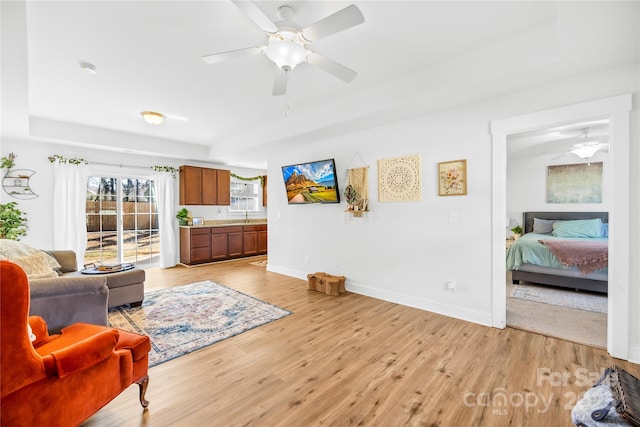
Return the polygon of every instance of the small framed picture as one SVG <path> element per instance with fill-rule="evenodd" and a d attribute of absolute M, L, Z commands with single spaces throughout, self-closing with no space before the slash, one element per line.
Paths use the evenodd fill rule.
<path fill-rule="evenodd" d="M 202 217 L 193 217 L 192 220 L 192 225 L 195 226 L 203 226 L 204 224 L 204 218 Z"/>
<path fill-rule="evenodd" d="M 438 163 L 439 196 L 448 196 L 467 195 L 467 170 L 466 159 L 464 160 L 459 160 L 443 162 Z"/>

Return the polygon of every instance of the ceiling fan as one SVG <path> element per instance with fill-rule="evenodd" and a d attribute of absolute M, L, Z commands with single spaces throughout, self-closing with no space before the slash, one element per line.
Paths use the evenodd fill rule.
<path fill-rule="evenodd" d="M 573 144 L 565 154 L 574 154 L 583 159 L 589 159 L 595 155 L 599 151 L 608 152 L 609 146 L 608 137 L 594 137 L 589 135 L 590 129 L 588 128 L 580 129 L 581 135 L 575 138 Z"/>
<path fill-rule="evenodd" d="M 312 42 L 360 24 L 364 22 L 364 16 L 356 5 L 351 5 L 302 29 L 291 20 L 295 12 L 293 8 L 287 5 L 283 5 L 278 8 L 278 22 L 273 23 L 253 1 L 231 0 L 240 9 L 259 27 L 267 34 L 267 41 L 266 45 L 245 48 L 202 56 L 203 61 L 208 64 L 216 63 L 251 55 L 259 55 L 264 53 L 268 59 L 275 63 L 276 67 L 273 89 L 273 96 L 286 94 L 288 75 L 296 66 L 304 62 L 311 64 L 346 82 L 350 82 L 356 77 L 357 73 L 349 68 L 311 50 L 307 48 Z"/>

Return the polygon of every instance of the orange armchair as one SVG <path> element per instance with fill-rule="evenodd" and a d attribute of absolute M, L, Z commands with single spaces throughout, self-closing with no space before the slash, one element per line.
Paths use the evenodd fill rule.
<path fill-rule="evenodd" d="M 1 355 L 0 376 L 0 417 L 2 426 L 75 426 L 87 419 L 134 382 L 140 386 L 140 402 L 145 409 L 148 405 L 145 396 L 148 380 L 148 353 L 150 349 L 150 342 L 148 337 L 98 325 L 78 323 L 63 329 L 60 334 L 48 335 L 46 322 L 39 316 L 29 316 L 29 283 L 26 275 L 20 267 L 8 261 L 0 261 L 0 351 Z M 28 323 L 35 338 L 33 342 L 29 335 Z"/>

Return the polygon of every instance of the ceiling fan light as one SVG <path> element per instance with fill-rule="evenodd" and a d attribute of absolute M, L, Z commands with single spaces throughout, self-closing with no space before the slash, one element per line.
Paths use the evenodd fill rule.
<path fill-rule="evenodd" d="M 596 152 L 603 148 L 599 145 L 582 145 L 584 146 L 579 146 L 570 151 L 583 159 L 588 159 L 594 156 Z"/>
<path fill-rule="evenodd" d="M 286 66 L 290 70 L 292 70 L 299 64 L 306 61 L 307 52 L 305 48 L 298 43 L 288 40 L 271 40 L 265 51 L 267 57 L 276 64 L 280 68 L 284 70 Z"/>
<path fill-rule="evenodd" d="M 154 125 L 161 125 L 165 117 L 163 114 L 151 111 L 142 111 L 141 114 L 144 120 L 148 123 Z"/>

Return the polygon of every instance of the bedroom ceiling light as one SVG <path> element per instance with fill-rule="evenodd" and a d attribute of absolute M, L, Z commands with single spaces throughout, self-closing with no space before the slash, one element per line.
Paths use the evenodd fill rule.
<path fill-rule="evenodd" d="M 595 138 L 589 137 L 589 128 L 585 128 L 581 130 L 583 134 L 578 143 L 574 144 L 570 152 L 574 154 L 583 159 L 589 159 L 595 155 L 598 151 L 603 149 L 608 148 L 609 144 Z"/>
<path fill-rule="evenodd" d="M 575 144 L 570 152 L 583 159 L 588 159 L 592 157 L 600 150 L 607 147 L 609 144 L 594 142 L 589 142 L 585 143 Z"/>
<path fill-rule="evenodd" d="M 148 123 L 154 125 L 159 125 L 163 123 L 165 116 L 162 114 L 157 112 L 149 111 L 142 111 L 141 114 L 144 120 Z"/>

